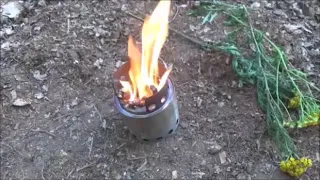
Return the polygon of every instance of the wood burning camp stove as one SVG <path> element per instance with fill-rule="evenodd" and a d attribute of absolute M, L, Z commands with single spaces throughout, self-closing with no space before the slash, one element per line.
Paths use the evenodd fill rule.
<path fill-rule="evenodd" d="M 114 94 L 114 104 L 116 108 L 123 118 L 124 122 L 130 131 L 137 139 L 145 141 L 160 140 L 173 134 L 177 128 L 179 124 L 179 115 L 177 102 L 174 85 L 170 78 L 168 78 L 165 85 L 157 92 L 155 91 L 151 97 L 145 98 L 143 102 L 129 103 L 125 100 L 126 96 L 121 90 L 122 86 L 119 80 L 128 80 L 129 75 L 128 74 L 130 68 L 128 62 L 118 68 L 113 75 L 114 83 L 113 82 Z M 159 63 L 158 65 L 159 75 L 162 76 L 166 69 L 164 65 Z"/>

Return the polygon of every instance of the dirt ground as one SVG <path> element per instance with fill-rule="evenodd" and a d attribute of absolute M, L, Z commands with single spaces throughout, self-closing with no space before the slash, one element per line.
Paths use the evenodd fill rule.
<path fill-rule="evenodd" d="M 270 137 L 266 132 L 264 113 L 257 107 L 254 87 L 248 86 L 241 88 L 237 86 L 237 78 L 232 71 L 229 58 L 217 52 L 205 52 L 191 43 L 171 32 L 160 56 L 168 63 L 175 63 L 171 76 L 177 92 L 181 122 L 175 136 L 155 142 L 141 142 L 135 139 L 124 125 L 113 105 L 112 74 L 121 61 L 126 61 L 128 35 L 133 34 L 136 40 L 140 40 L 141 22 L 126 15 L 123 11 L 145 14 L 150 13 L 156 5 L 157 1 L 129 1 L 121 0 L 97 1 L 56 1 L 30 0 L 25 2 L 22 16 L 14 21 L 2 19 L 1 28 L 1 102 L 1 179 L 169 179 L 173 178 L 184 179 L 209 178 L 214 179 L 291 179 L 279 171 L 277 165 L 279 158 Z M 307 72 L 316 85 L 320 87 L 320 0 L 291 0 L 279 1 L 273 0 L 255 1 L 229 0 L 228 2 L 240 2 L 256 8 L 255 17 L 255 25 L 270 34 L 271 38 L 283 46 L 293 64 Z M 223 29 L 218 25 L 200 25 L 201 19 L 185 15 L 190 8 L 190 2 L 175 2 L 172 8 L 170 27 L 196 39 L 216 41 L 223 40 Z M 312 167 L 301 179 L 319 179 L 320 160 L 319 155 L 319 126 L 292 133 L 301 155 L 307 156 L 314 160 Z M 19 99 L 24 100 L 27 105 L 19 107 L 13 105 Z M 11 28 L 13 32 L 7 33 L 6 28 Z M 300 26 L 294 28 L 287 24 Z"/>

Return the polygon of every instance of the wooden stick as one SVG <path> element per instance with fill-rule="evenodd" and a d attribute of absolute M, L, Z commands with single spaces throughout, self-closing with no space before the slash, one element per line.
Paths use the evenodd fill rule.
<path fill-rule="evenodd" d="M 182 37 L 188 40 L 193 43 L 195 43 L 195 44 L 200 46 L 204 46 L 206 44 L 203 44 L 203 43 L 188 36 L 182 33 L 181 33 L 178 31 L 169 27 L 169 30 L 175 33 L 181 37 Z M 124 14 L 125 13 L 129 16 L 141 21 L 142 22 L 143 22 L 145 21 L 141 18 L 129 12 L 125 12 L 124 10 Z"/>

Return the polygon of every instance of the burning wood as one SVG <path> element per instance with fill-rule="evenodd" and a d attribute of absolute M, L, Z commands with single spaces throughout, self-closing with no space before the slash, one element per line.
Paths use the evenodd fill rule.
<path fill-rule="evenodd" d="M 146 97 L 141 98 L 143 99 L 136 98 L 132 100 L 131 99 L 131 95 L 129 91 L 127 91 L 128 88 L 126 87 L 130 86 L 131 87 L 133 86 L 130 84 L 125 85 L 127 86 L 122 88 L 118 91 L 117 96 L 122 102 L 124 104 L 129 106 L 126 107 L 134 109 L 138 107 L 144 107 L 145 105 L 145 101 Z M 153 85 L 149 86 L 151 87 L 148 87 L 149 89 L 152 93 L 152 95 L 154 95 L 158 93 L 158 89 Z"/>
<path fill-rule="evenodd" d="M 141 100 L 144 98 L 150 97 L 160 91 L 165 84 L 172 69 L 168 68 L 160 78 L 158 67 L 158 61 L 162 47 L 166 40 L 168 33 L 168 27 L 171 1 L 165 0 L 161 0 L 151 15 L 146 17 L 143 25 L 142 32 L 142 49 L 141 53 L 132 36 L 129 36 L 128 43 L 128 53 L 130 68 L 128 73 L 129 79 L 128 81 L 124 80 L 120 80 L 120 82 L 123 87 L 125 93 L 129 93 L 130 95 L 129 101 L 133 102 L 137 99 Z"/>
<path fill-rule="evenodd" d="M 153 94 L 154 95 L 158 92 L 157 88 L 153 85 L 152 85 L 149 87 Z"/>

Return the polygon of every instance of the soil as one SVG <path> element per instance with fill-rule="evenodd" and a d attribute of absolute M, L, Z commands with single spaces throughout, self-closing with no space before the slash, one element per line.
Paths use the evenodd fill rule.
<path fill-rule="evenodd" d="M 14 20 L 2 19 L 1 30 L 12 28 L 13 33 L 1 33 L 1 44 L 10 43 L 6 48 L 1 47 L 1 150 L 1 179 L 176 179 L 217 178 L 240 179 L 291 179 L 278 170 L 279 157 L 272 140 L 266 132 L 266 124 L 264 114 L 257 105 L 255 88 L 248 85 L 241 88 L 237 86 L 238 80 L 232 71 L 229 58 L 221 53 L 201 50 L 194 44 L 171 32 L 163 48 L 161 56 L 166 63 L 173 63 L 174 69 L 170 76 L 175 85 L 178 101 L 181 121 L 175 136 L 154 142 L 142 142 L 135 139 L 124 124 L 113 104 L 112 74 L 118 65 L 126 60 L 128 35 L 132 34 L 139 42 L 142 22 L 123 13 L 128 12 L 135 14 L 151 14 L 158 1 L 127 1 L 123 0 L 97 1 L 38 1 L 23 1 L 24 9 L 20 17 Z M 284 47 L 292 63 L 309 74 L 316 86 L 320 87 L 320 24 L 320 2 L 316 0 L 256 1 L 228 0 L 233 3 L 241 2 L 257 9 L 253 14 L 256 26 L 269 33 L 272 39 Z M 202 19 L 185 15 L 196 2 L 175 2 L 172 7 L 170 27 L 199 40 L 221 41 L 224 37 L 224 32 L 220 25 L 214 24 L 200 25 Z M 313 165 L 301 179 L 319 179 L 320 160 L 319 155 L 319 127 L 313 127 L 292 133 L 300 154 L 313 159 Z M 305 28 L 289 28 L 286 24 L 300 25 Z"/>

